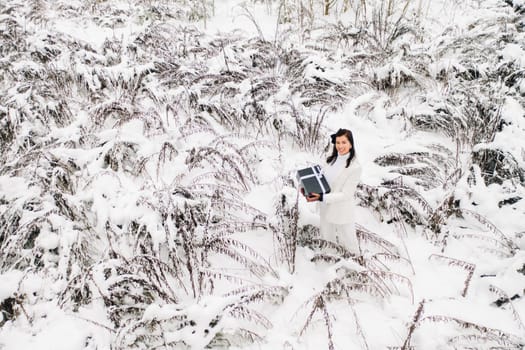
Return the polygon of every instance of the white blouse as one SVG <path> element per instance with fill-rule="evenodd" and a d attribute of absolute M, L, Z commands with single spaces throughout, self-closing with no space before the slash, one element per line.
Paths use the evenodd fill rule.
<path fill-rule="evenodd" d="M 327 165 L 323 170 L 323 172 L 327 180 L 329 185 L 332 187 L 338 176 L 345 167 L 348 159 L 350 155 L 350 151 L 346 155 L 340 156 L 338 155 L 335 161 L 332 165 Z"/>

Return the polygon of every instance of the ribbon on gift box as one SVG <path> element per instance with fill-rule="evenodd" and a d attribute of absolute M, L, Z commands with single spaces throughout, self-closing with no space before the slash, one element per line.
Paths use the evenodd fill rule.
<path fill-rule="evenodd" d="M 301 179 L 307 179 L 312 177 L 316 177 L 321 188 L 323 193 L 326 193 L 326 188 L 325 188 L 321 179 L 323 175 L 321 170 L 319 166 L 317 165 L 310 168 L 314 170 L 314 173 L 312 174 L 306 175 L 301 177 Z"/>

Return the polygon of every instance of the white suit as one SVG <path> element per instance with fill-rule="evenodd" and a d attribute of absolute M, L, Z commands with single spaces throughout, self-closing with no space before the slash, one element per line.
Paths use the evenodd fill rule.
<path fill-rule="evenodd" d="M 355 229 L 355 200 L 354 195 L 361 176 L 362 169 L 356 157 L 354 157 L 351 162 L 348 168 L 343 168 L 335 177 L 334 181 L 329 182 L 331 192 L 324 195 L 323 200 L 320 204 L 320 233 L 323 238 L 331 241 L 338 242 L 344 246 L 351 252 L 360 255 Z M 327 164 L 326 167 L 332 166 Z"/>

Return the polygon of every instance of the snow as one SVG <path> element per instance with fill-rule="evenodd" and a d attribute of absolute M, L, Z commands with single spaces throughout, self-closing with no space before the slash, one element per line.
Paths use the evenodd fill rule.
<path fill-rule="evenodd" d="M 277 23 L 275 15 L 272 11 L 271 7 L 263 3 L 255 3 L 250 6 L 246 6 L 246 2 L 242 0 L 237 0 L 227 1 L 221 0 L 216 3 L 214 17 L 204 25 L 204 22 L 199 22 L 199 27 L 209 33 L 214 34 L 218 33 L 227 35 L 231 32 L 240 31 L 252 34 L 260 29 L 264 39 L 268 40 L 272 40 L 275 35 L 276 28 Z"/>
<path fill-rule="evenodd" d="M 23 275 L 21 271 L 14 270 L 3 274 L 0 276 L 1 280 L 0 289 L 0 298 L 3 300 L 13 296 L 16 291 L 17 291 L 18 285 Z"/>
<path fill-rule="evenodd" d="M 503 59 L 514 62 L 516 63 L 518 68 L 522 68 L 525 67 L 525 51 L 520 45 L 516 44 L 508 44 L 501 50 L 501 54 L 503 58 Z"/>
<path fill-rule="evenodd" d="M 65 314 L 65 313 L 52 307 L 52 305 L 48 305 L 44 313 L 34 320 L 34 334 L 29 334 L 21 329 L 17 329 L 8 324 L 3 328 L 7 328 L 0 337 L 0 339 L 5 349 L 21 350 L 38 347 L 40 349 L 50 350 L 54 349 L 58 350 L 79 349 L 91 349 L 96 348 L 97 344 L 107 343 L 109 336 L 109 332 L 86 319 Z M 99 311 L 97 315 L 99 319 L 101 315 Z M 7 330 L 7 336 L 5 336 Z"/>
<path fill-rule="evenodd" d="M 192 23 L 203 33 L 199 43 L 176 43 L 203 47 L 218 38 L 226 39 L 226 48 L 183 58 L 168 40 L 179 34 L 183 20 L 165 18 L 157 53 L 145 52 L 138 62 L 130 53 L 138 38 L 156 24 L 153 5 L 120 1 L 88 5 L 80 1 L 59 4 L 70 9 L 67 17 L 45 0 L 47 23 L 24 17 L 25 33 L 35 32 L 27 50 L 46 50 L 47 34 L 78 42 L 82 49 L 62 54 L 49 64 L 27 55 L 12 63 L 1 60 L 2 76 L 14 79 L 13 86 L 0 82 L 0 126 L 7 131 L 16 119 L 14 142 L 0 131 L 3 158 L 0 172 L 0 350 L 44 349 L 90 350 L 122 347 L 203 349 L 214 339 L 226 338 L 226 349 L 325 349 L 331 340 L 335 349 L 382 349 L 403 345 L 420 304 L 425 307 L 409 344 L 418 349 L 450 349 L 452 337 L 481 333 L 434 317 L 446 317 L 498 330 L 525 343 L 525 189 L 519 177 L 488 185 L 469 156 L 482 148 L 508 151 L 523 173 L 525 168 L 523 82 L 499 87 L 501 126 L 492 139 L 472 145 L 462 144 L 442 130 L 414 129 L 410 119 L 414 115 L 434 115 L 436 106 L 447 107 L 445 99 L 457 76 L 474 66 L 486 80 L 495 69 L 477 56 L 466 61 L 459 51 L 464 43 L 444 45 L 448 41 L 492 34 L 496 22 L 511 26 L 512 9 L 495 2 L 422 1 L 424 38 L 405 37 L 386 51 L 360 61 L 362 47 L 302 50 L 308 40 L 327 48 L 318 34 L 326 24 L 350 23 L 351 12 L 324 17 L 313 30 L 299 34 L 291 30 L 297 22 L 280 23 L 279 9 L 270 2 L 215 1 L 213 16 Z M 377 241 L 363 239 L 361 245 L 366 267 L 347 257 L 336 262 L 317 260 L 319 253 L 333 253 L 304 243 L 294 246 L 292 262 L 286 245 L 301 229 L 319 226 L 319 210 L 299 197 L 294 179 L 296 169 L 325 162 L 328 135 L 340 128 L 352 129 L 358 158 L 363 168 L 362 185 L 377 189 L 378 197 L 394 191 L 384 181 L 403 178 L 403 184 L 415 190 L 430 208 L 414 201 L 414 211 L 434 210 L 451 199 L 465 211 L 463 216 L 450 207 L 438 233 L 392 218 L 391 213 L 374 202 L 356 208 L 359 227 L 376 235 Z M 239 62 L 258 52 L 257 38 L 276 44 L 280 62 L 267 70 L 261 67 L 261 77 L 273 79 L 278 87 L 261 88 L 264 121 L 245 121 L 247 125 L 228 125 L 217 112 L 199 110 L 198 104 L 234 105 L 225 116 L 251 106 L 253 77 Z M 320 115 L 319 105 L 302 105 L 308 98 L 299 84 L 329 82 L 332 96 L 343 95 L 343 102 L 334 102 L 319 128 L 322 140 L 308 149 L 300 145 L 302 134 L 296 115 L 307 121 Z M 60 96 L 71 107 L 72 123 L 57 126 L 34 105 L 55 109 L 60 105 L 39 90 L 53 66 L 70 72 L 76 84 Z M 384 155 L 418 153 L 443 156 L 447 165 L 430 157 L 408 165 L 413 168 L 432 167 L 437 173 L 432 179 L 399 174 L 399 165 L 381 166 L 374 161 Z M 524 70 L 523 33 L 513 32 L 504 46 L 487 48 L 502 65 L 510 63 L 515 71 Z M 250 168 L 256 178 L 241 191 L 226 191 L 215 184 L 241 188 L 229 159 L 243 171 Z M 104 115 L 104 124 L 94 125 L 94 113 L 111 102 L 120 103 L 125 111 Z M 205 84 L 233 72 L 241 76 L 209 88 L 221 91 L 213 96 L 203 92 Z M 201 147 L 210 147 L 225 158 L 190 159 Z M 129 20 L 115 24 L 95 7 L 101 6 Z M 457 165 L 462 172 L 459 181 L 448 188 L 442 185 Z M 214 218 L 221 210 L 211 207 L 213 190 L 227 209 L 223 217 Z M 122 54 L 101 52 L 109 40 L 122 44 Z M 254 342 L 240 340 L 240 330 L 252 331 L 262 339 Z M 41 77 L 27 90 L 19 90 L 26 75 Z M 335 292 L 343 279 L 354 279 L 353 290 Z M 290 46 L 306 57 L 293 68 Z M 392 88 L 374 88 L 369 81 L 390 80 Z M 380 239 L 391 243 L 398 255 L 392 260 Z M 297 232 L 290 216 L 297 199 Z M 512 299 L 500 308 L 493 303 L 504 295 Z M 191 233 L 195 225 L 194 239 L 189 245 L 182 235 Z M 139 84 L 136 74 L 154 70 Z M 208 77 L 199 79 L 194 60 Z M 504 200 L 520 197 L 515 203 L 500 205 Z M 359 61 L 355 66 L 344 61 L 347 57 Z M 479 214 L 482 219 L 466 215 L 466 210 Z M 281 134 L 271 121 L 281 121 Z M 302 74 L 287 77 L 294 68 Z M 161 85 L 158 70 L 166 75 Z M 137 83 L 136 91 L 124 84 Z M 226 246 L 212 245 L 224 239 Z M 110 66 L 111 57 L 121 59 Z M 360 34 L 353 26 L 348 33 Z M 85 18 L 73 14 L 86 11 Z M 422 54 L 411 59 L 407 53 Z M 403 77 L 414 80 L 404 85 Z M 9 27 L 0 24 L 2 34 Z"/>

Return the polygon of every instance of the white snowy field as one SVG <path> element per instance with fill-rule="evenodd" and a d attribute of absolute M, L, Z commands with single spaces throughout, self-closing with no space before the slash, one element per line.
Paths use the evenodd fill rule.
<path fill-rule="evenodd" d="M 0 350 L 189 349 L 521 349 L 525 348 L 525 52 L 525 4 L 522 0 L 491 1 L 333 1 L 325 14 L 324 3 L 293 1 L 267 2 L 216 1 L 212 2 L 0 0 Z M 358 192 L 357 219 L 362 260 L 348 255 L 342 247 L 318 238 L 318 209 L 298 197 L 295 170 L 325 160 L 330 134 L 342 127 L 352 129 L 363 173 Z"/>

